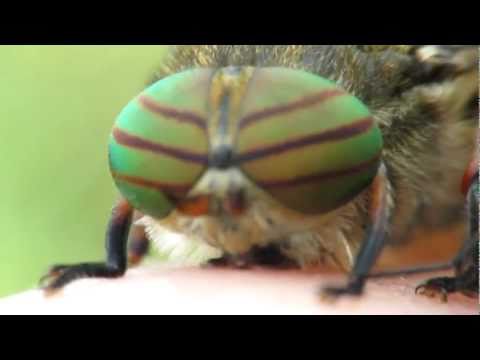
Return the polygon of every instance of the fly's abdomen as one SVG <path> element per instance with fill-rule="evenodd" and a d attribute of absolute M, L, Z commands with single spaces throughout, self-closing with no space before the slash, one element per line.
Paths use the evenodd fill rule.
<path fill-rule="evenodd" d="M 149 215 L 156 217 L 164 217 L 175 207 L 175 200 L 184 197 L 193 186 L 207 165 L 208 155 L 207 123 L 208 119 L 207 106 L 208 89 L 212 71 L 207 69 L 191 70 L 173 75 L 159 81 L 147 89 L 129 103 L 118 116 L 110 138 L 109 149 L 109 158 L 112 175 L 122 195 L 136 208 Z"/>
<path fill-rule="evenodd" d="M 238 160 L 243 171 L 261 187 L 281 203 L 294 210 L 311 214 L 326 212 L 334 209 L 349 201 L 370 184 L 378 168 L 383 143 L 381 133 L 366 106 L 354 96 L 348 94 L 333 83 L 321 77 L 301 71 L 282 68 L 264 68 L 256 71 L 250 80 L 249 89 L 245 96 L 238 125 L 238 137 L 237 146 Z"/>

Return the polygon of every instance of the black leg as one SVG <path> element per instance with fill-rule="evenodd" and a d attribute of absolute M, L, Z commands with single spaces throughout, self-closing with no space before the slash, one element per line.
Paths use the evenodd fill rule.
<path fill-rule="evenodd" d="M 46 284 L 42 288 L 49 293 L 60 289 L 69 283 L 75 280 L 88 277 L 111 278 L 122 276 L 125 272 L 127 267 L 127 253 L 126 248 L 129 229 L 131 224 L 133 209 L 126 201 L 122 199 L 116 205 L 113 210 L 106 236 L 106 246 L 107 258 L 105 263 L 84 263 L 69 265 L 57 265 L 52 267 L 48 273 L 40 281 Z"/>
<path fill-rule="evenodd" d="M 370 219 L 371 223 L 367 231 L 366 236 L 355 261 L 354 266 L 350 275 L 347 285 L 342 287 L 329 287 L 322 289 L 322 295 L 333 298 L 343 295 L 359 295 L 362 293 L 367 276 L 374 264 L 384 246 L 389 218 L 387 202 L 387 185 L 388 183 L 385 165 L 381 163 L 377 176 L 372 184 L 371 191 Z"/>
<path fill-rule="evenodd" d="M 455 269 L 455 276 L 451 277 L 439 277 L 430 279 L 417 286 L 415 293 L 431 297 L 439 295 L 443 301 L 447 301 L 447 297 L 449 293 L 460 292 L 468 296 L 477 297 L 479 292 L 479 236 L 478 227 L 479 223 L 478 202 L 479 195 L 478 178 L 475 174 L 473 182 L 468 191 L 467 200 L 469 227 L 468 233 L 466 239 L 462 248 L 453 260 L 442 264 L 435 264 L 424 266 L 401 269 L 370 274 L 367 278 L 382 278 L 396 276 L 402 276 L 444 270 Z"/>
<path fill-rule="evenodd" d="M 451 277 L 446 277 L 432 278 L 421 284 L 416 288 L 416 292 L 424 295 L 431 296 L 440 295 L 443 301 L 446 301 L 448 293 L 460 292 L 469 296 L 477 297 L 479 292 L 479 234 L 478 230 L 479 220 L 479 210 L 478 205 L 479 191 L 478 172 L 473 178 L 472 184 L 470 185 L 467 197 L 467 206 L 469 221 L 469 229 L 466 241 L 459 253 L 452 262 L 455 272 L 455 276 Z"/>

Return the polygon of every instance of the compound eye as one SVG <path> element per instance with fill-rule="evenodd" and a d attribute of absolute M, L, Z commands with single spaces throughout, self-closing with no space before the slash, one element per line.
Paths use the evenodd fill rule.
<path fill-rule="evenodd" d="M 207 125 L 207 111 L 209 82 L 212 74 L 211 69 L 195 69 L 175 74 L 160 80 L 145 90 L 125 107 L 117 118 L 109 141 L 109 157 L 111 173 L 120 192 L 133 206 L 148 215 L 158 218 L 168 215 L 175 207 L 177 202 L 184 198 L 194 185 L 207 166 L 208 152 Z"/>
<path fill-rule="evenodd" d="M 249 83 L 249 90 L 244 98 L 243 112 L 239 121 L 239 134 L 237 148 L 241 168 L 255 183 L 279 202 L 293 210 L 309 214 L 324 213 L 335 209 L 351 200 L 370 184 L 378 168 L 383 144 L 381 133 L 367 108 L 360 100 L 344 91 L 335 84 L 319 76 L 298 70 L 282 68 L 263 68 L 256 70 Z"/>

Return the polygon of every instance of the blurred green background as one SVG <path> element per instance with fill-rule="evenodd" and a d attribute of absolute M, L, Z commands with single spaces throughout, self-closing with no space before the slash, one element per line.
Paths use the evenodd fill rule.
<path fill-rule="evenodd" d="M 0 188 L 1 193 L 0 208 L 1 237 L 0 242 L 0 297 L 36 286 L 39 277 L 54 263 L 100 260 L 104 255 L 103 238 L 111 207 L 116 195 L 108 170 L 106 145 L 111 127 L 116 116 L 125 104 L 144 88 L 145 84 L 159 65 L 168 47 L 164 46 L 0 46 L 0 151 L 1 165 Z"/>

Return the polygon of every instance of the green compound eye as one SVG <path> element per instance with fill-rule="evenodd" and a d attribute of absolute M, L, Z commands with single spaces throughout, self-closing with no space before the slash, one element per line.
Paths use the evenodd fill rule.
<path fill-rule="evenodd" d="M 135 207 L 146 214 L 159 218 L 166 216 L 175 206 L 175 200 L 184 197 L 192 187 L 207 165 L 208 159 L 207 120 L 208 89 L 212 71 L 208 69 L 187 71 L 170 76 L 155 83 L 128 104 L 118 116 L 110 138 L 109 149 L 110 168 L 115 182 L 122 195 Z"/>
<path fill-rule="evenodd" d="M 159 218 L 166 216 L 195 185 L 208 166 L 213 144 L 228 143 L 233 154 L 227 165 L 239 167 L 250 179 L 279 202 L 290 209 L 308 214 L 316 214 L 331 211 L 351 200 L 370 184 L 378 170 L 383 143 L 381 133 L 366 106 L 358 99 L 324 78 L 303 71 L 284 68 L 238 68 L 232 70 L 194 69 L 169 76 L 152 85 L 127 105 L 117 118 L 111 137 L 109 147 L 110 168 L 117 186 L 122 194 L 133 206 L 146 214 Z"/>
<path fill-rule="evenodd" d="M 381 132 L 374 122 L 368 109 L 358 98 L 348 94 L 333 83 L 321 77 L 303 71 L 281 68 L 264 68 L 256 71 L 250 80 L 249 89 L 245 96 L 239 122 L 239 132 L 237 150 L 242 169 L 256 184 L 278 201 L 291 209 L 308 214 L 324 213 L 335 209 L 351 200 L 369 185 L 374 177 L 378 168 L 383 144 Z"/>

